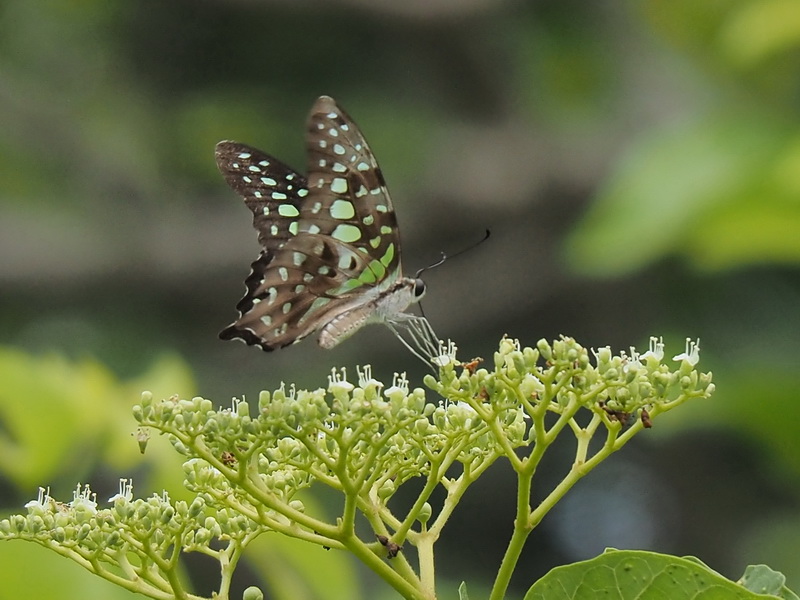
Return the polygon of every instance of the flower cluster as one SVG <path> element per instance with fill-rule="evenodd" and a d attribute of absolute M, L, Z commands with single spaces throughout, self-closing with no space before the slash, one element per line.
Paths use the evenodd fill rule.
<path fill-rule="evenodd" d="M 0 522 L 0 539 L 25 539 L 56 549 L 91 571 L 128 589 L 155 597 L 163 597 L 165 590 L 177 591 L 180 583 L 169 575 L 177 570 L 176 548 L 183 552 L 200 551 L 227 563 L 237 556 L 259 528 L 256 524 L 243 515 L 218 507 L 210 509 L 203 497 L 198 496 L 190 503 L 183 501 L 173 502 L 166 492 L 143 499 L 134 499 L 132 482 L 122 478 L 119 493 L 109 499 L 110 507 L 99 509 L 95 495 L 88 485 L 78 485 L 69 504 L 52 499 L 47 490 L 40 488 L 38 498 L 26 504 L 27 515 L 16 515 Z"/>
<path fill-rule="evenodd" d="M 623 351 L 615 356 L 609 347 L 588 351 L 571 338 L 563 337 L 551 343 L 541 339 L 535 348 L 521 348 L 517 341 L 505 338 L 494 356 L 494 370 L 464 368 L 459 374 L 455 367 L 458 361 L 441 361 L 448 365 L 441 369 L 439 381 L 429 376 L 425 383 L 446 398 L 467 403 L 487 420 L 502 411 L 519 409 L 534 420 L 546 411 L 573 418 L 581 408 L 589 409 L 608 427 L 615 428 L 615 422 L 624 427 L 634 415 L 640 416 L 644 427 L 650 427 L 652 418 L 692 398 L 709 397 L 714 391 L 711 374 L 698 372 L 694 368 L 699 360 L 699 343 L 687 339 L 685 352 L 671 359 L 679 363 L 676 370 L 664 363 L 663 339 L 651 337 L 649 351 L 640 354 L 632 347 L 629 355 Z"/>
<path fill-rule="evenodd" d="M 173 502 L 164 494 L 134 500 L 131 484 L 124 480 L 109 509 L 99 509 L 89 488 L 79 486 L 71 503 L 59 504 L 42 490 L 38 500 L 27 505 L 28 513 L 0 521 L 0 539 L 22 538 L 55 548 L 95 572 L 135 591 L 158 598 L 181 584 L 175 572 L 181 552 L 198 551 L 218 558 L 223 577 L 218 597 L 225 597 L 232 570 L 248 542 L 265 531 L 273 531 L 323 546 L 350 550 L 405 597 L 421 597 L 432 576 L 433 545 L 467 488 L 497 459 L 506 458 L 520 478 L 514 551 L 551 507 L 578 480 L 657 417 L 688 400 L 713 394 L 711 375 L 696 372 L 700 344 L 687 342 L 686 352 L 675 357 L 676 370 L 664 363 L 664 342 L 652 337 L 648 351 L 613 354 L 609 348 L 588 351 L 569 337 L 524 348 L 516 341 L 503 338 L 489 368 L 482 368 L 479 358 L 462 364 L 452 343 L 435 360 L 440 377 L 428 376 L 424 383 L 442 397 L 432 403 L 421 388 L 411 389 L 404 375 L 396 375 L 389 388 L 373 378 L 369 366 L 357 371 L 357 384 L 349 381 L 345 369 L 332 370 L 326 389 L 298 390 L 291 386 L 261 393 L 256 407 L 235 398 L 229 408 L 218 409 L 206 398 L 156 400 L 146 391 L 133 413 L 140 426 L 140 445 L 151 430 L 163 433 L 184 457 L 184 485 L 196 495 L 192 502 Z M 577 439 L 574 467 L 555 490 L 535 507 L 528 506 L 532 476 L 545 451 L 564 429 Z M 314 485 L 324 485 L 344 495 L 342 513 L 334 519 L 308 511 L 300 493 Z M 398 488 L 413 478 L 423 482 L 416 502 L 401 511 L 389 505 Z M 420 575 L 415 574 L 405 555 L 413 548 L 431 561 L 420 559 Z M 364 540 L 356 534 L 356 521 L 367 522 L 374 536 Z M 589 442 L 600 429 L 605 430 L 602 447 L 591 455 Z M 431 497 L 440 485 L 448 492 L 435 507 Z M 513 552 L 504 563 L 513 567 Z"/>

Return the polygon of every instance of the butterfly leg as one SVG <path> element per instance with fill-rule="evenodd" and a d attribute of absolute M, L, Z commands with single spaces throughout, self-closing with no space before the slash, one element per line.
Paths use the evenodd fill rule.
<path fill-rule="evenodd" d="M 437 355 L 439 350 L 439 340 L 427 319 L 417 315 L 406 313 L 402 313 L 386 323 L 395 335 L 408 350 L 427 365 L 432 368 L 431 359 Z M 408 333 L 409 341 L 402 335 L 401 330 Z"/>

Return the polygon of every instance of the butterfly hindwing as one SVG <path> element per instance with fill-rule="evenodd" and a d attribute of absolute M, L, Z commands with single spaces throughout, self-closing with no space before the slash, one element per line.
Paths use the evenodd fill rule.
<path fill-rule="evenodd" d="M 215 154 L 218 167 L 229 186 L 241 196 L 254 216 L 254 226 L 258 232 L 259 241 L 266 250 L 273 252 L 280 247 L 291 237 L 297 233 L 297 222 L 304 199 L 308 194 L 306 179 L 301 175 L 280 161 L 257 149 L 247 145 L 230 141 L 224 141 L 217 144 Z"/>

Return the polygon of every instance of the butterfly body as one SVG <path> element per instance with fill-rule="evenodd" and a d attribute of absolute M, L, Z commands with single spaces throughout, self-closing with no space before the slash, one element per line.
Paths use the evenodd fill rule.
<path fill-rule="evenodd" d="M 351 306 L 344 305 L 341 311 L 329 318 L 327 323 L 321 328 L 318 340 L 320 346 L 326 349 L 330 349 L 350 336 L 363 326 L 372 323 L 383 323 L 399 318 L 413 302 L 417 301 L 423 292 L 419 291 L 419 280 L 403 277 L 394 282 L 391 287 L 384 291 L 380 291 L 376 288 L 366 293 L 364 298 L 360 298 L 353 302 Z"/>
<path fill-rule="evenodd" d="M 243 197 L 253 215 L 262 251 L 245 283 L 247 292 L 237 306 L 241 316 L 219 334 L 222 339 L 238 339 L 268 351 L 293 344 L 318 331 L 320 346 L 330 349 L 368 323 L 384 322 L 416 355 L 420 356 L 397 332 L 398 327 L 411 332 L 412 341 L 424 330 L 422 347 L 414 343 L 428 357 L 436 339 L 425 318 L 404 311 L 424 295 L 423 281 L 402 276 L 399 233 L 393 206 L 380 169 L 360 130 L 332 98 L 322 96 L 316 101 L 308 117 L 307 132 L 308 173 L 306 177 L 252 146 L 228 141 L 218 143 L 216 150 L 217 165 L 230 186 Z"/>

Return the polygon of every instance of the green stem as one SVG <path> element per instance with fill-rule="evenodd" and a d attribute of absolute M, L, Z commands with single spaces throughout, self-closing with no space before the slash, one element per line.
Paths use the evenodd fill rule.
<path fill-rule="evenodd" d="M 424 532 L 417 538 L 417 548 L 420 572 L 420 581 L 422 592 L 428 597 L 432 599 L 436 597 L 435 592 L 435 562 L 433 549 L 437 536 L 428 534 L 428 532 Z"/>
<path fill-rule="evenodd" d="M 351 552 L 363 563 L 395 589 L 403 598 L 410 600 L 432 600 L 434 597 L 429 597 L 424 594 L 418 579 L 410 580 L 402 576 L 389 565 L 386 561 L 375 554 L 368 546 L 354 535 L 341 540 L 347 549 Z"/>
<path fill-rule="evenodd" d="M 530 500 L 533 472 L 525 470 L 518 473 L 517 508 L 512 535 L 503 558 L 488 600 L 502 600 L 506 597 L 506 593 L 511 579 L 527 538 L 533 529 L 528 522 L 528 515 L 530 511 Z"/>

